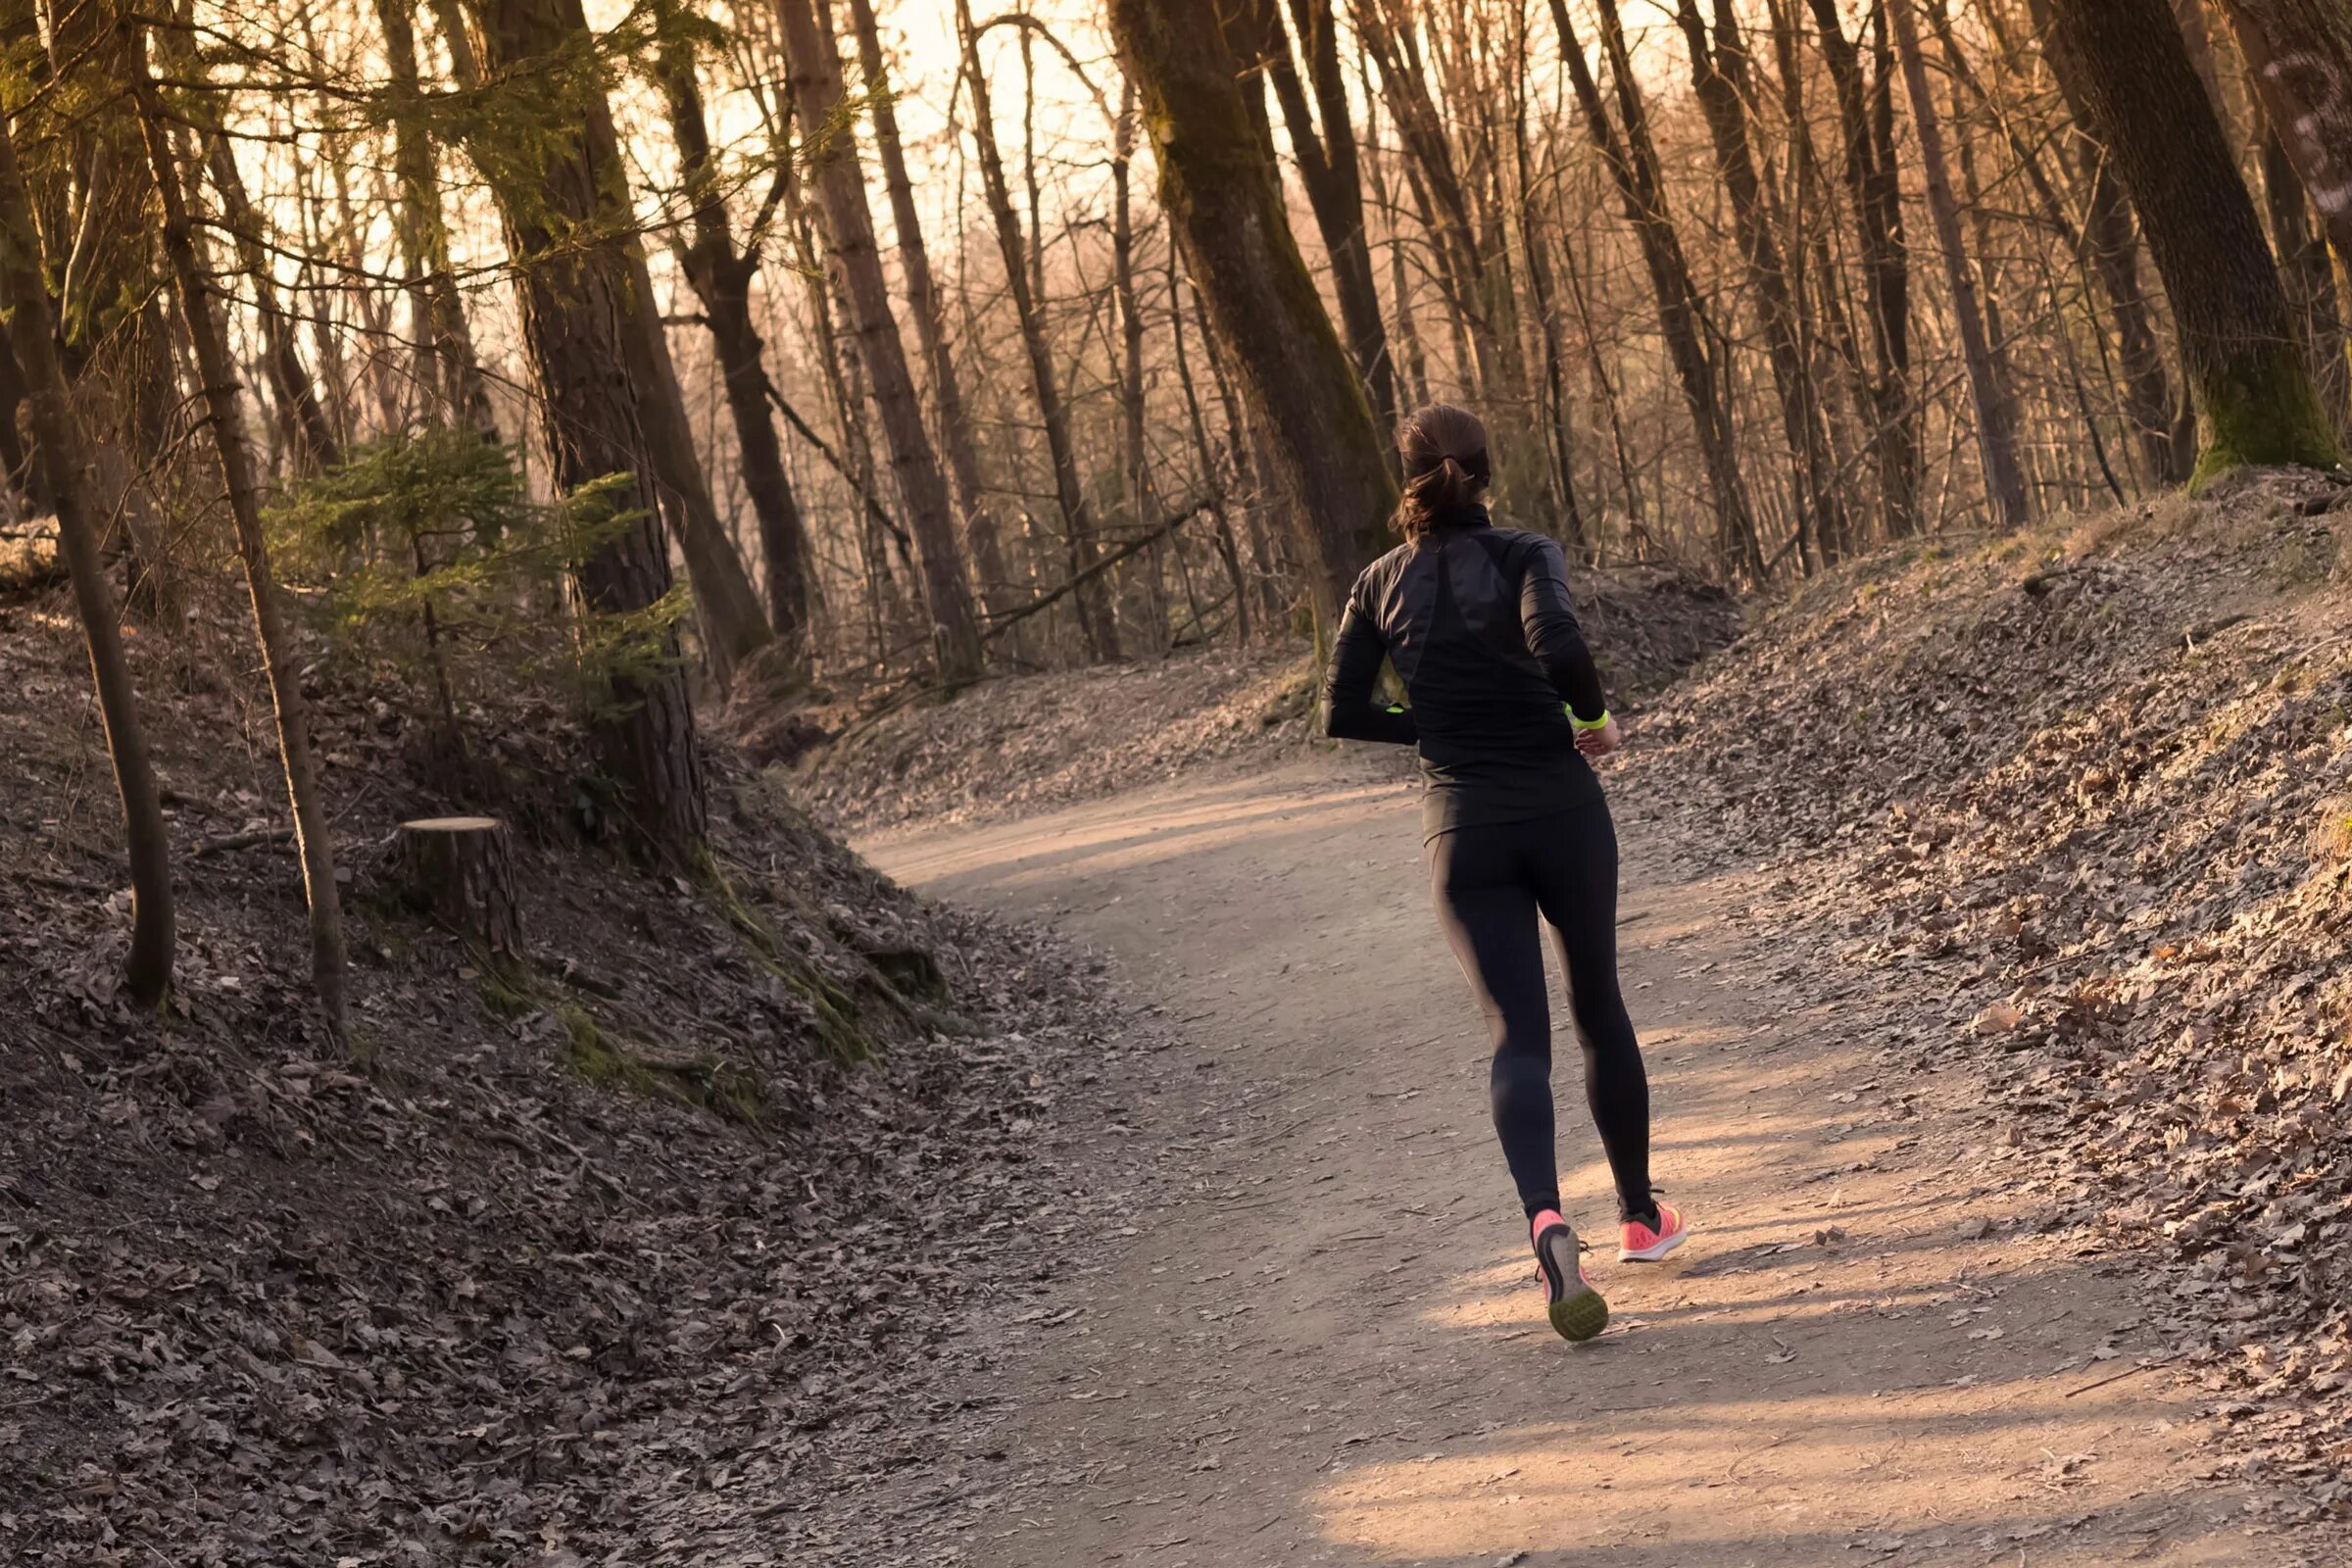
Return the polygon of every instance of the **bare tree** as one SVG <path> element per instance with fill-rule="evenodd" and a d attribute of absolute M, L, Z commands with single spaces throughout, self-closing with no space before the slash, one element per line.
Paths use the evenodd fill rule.
<path fill-rule="evenodd" d="M 788 474 L 769 405 L 763 343 L 752 314 L 752 288 L 761 264 L 758 243 L 782 193 L 777 186 L 755 224 L 753 245 L 739 249 L 718 179 L 692 51 L 674 37 L 663 38 L 657 67 L 680 159 L 681 180 L 691 208 L 691 238 L 677 245 L 681 270 L 700 300 L 718 362 L 735 433 L 742 480 L 753 506 L 764 558 L 768 622 L 795 661 L 804 660 L 810 627 L 809 546 L 806 523 Z"/>
<path fill-rule="evenodd" d="M 808 0 L 778 0 L 778 12 L 792 73 L 793 109 L 810 164 L 810 178 L 822 208 L 834 265 L 854 312 L 854 329 L 889 445 L 900 494 L 915 540 L 940 676 L 951 685 L 968 682 L 980 674 L 980 640 L 946 483 L 922 420 L 920 406 L 890 304 L 853 137 L 848 132 L 843 82 L 833 38 Z"/>
<path fill-rule="evenodd" d="M 1072 578 L 1086 578 L 1073 597 L 1090 656 L 1099 661 L 1118 658 L 1119 645 L 1106 586 L 1101 574 L 1089 575 L 1099 557 L 1095 522 L 1078 467 L 1069 413 L 1043 315 L 1042 276 L 1032 251 L 1042 251 L 1043 235 L 1024 239 L 996 138 L 992 92 L 979 56 L 980 37 L 967 0 L 956 0 L 964 81 L 973 106 L 971 127 L 988 203 L 1045 432 L 1055 499 L 1062 519 Z"/>
<path fill-rule="evenodd" d="M 313 980 L 329 1033 L 339 1045 L 349 1041 L 345 988 L 346 954 L 334 855 L 313 753 L 309 714 L 291 639 L 284 625 L 261 518 L 259 484 L 237 403 L 240 378 L 228 346 L 214 283 L 200 261 L 164 106 L 146 67 L 143 40 L 133 33 L 121 57 L 140 121 L 149 168 L 162 208 L 164 252 L 175 286 L 179 316 L 202 378 L 202 393 L 226 492 L 274 711 L 279 751 L 309 912 Z"/>
<path fill-rule="evenodd" d="M 1004 558 L 1000 523 L 989 503 L 961 379 L 947 336 L 945 311 L 934 275 L 902 142 L 872 0 L 850 0 L 875 128 L 875 139 L 906 281 L 906 296 L 929 378 L 939 444 L 947 455 L 981 598 L 993 614 L 1009 606 L 1011 579 Z"/>
<path fill-rule="evenodd" d="M 60 554 L 65 558 L 86 645 L 123 816 L 132 891 L 132 932 L 124 972 L 129 995 L 144 1006 L 156 1004 L 170 989 L 175 943 L 169 837 L 100 548 L 100 501 L 95 463 L 74 411 L 72 395 L 56 348 L 39 233 L 5 120 L 0 120 L 0 314 L 5 316 L 12 365 L 22 365 L 34 454 L 42 466 L 42 486 L 55 509 Z M 8 400 L 6 422 L 13 434 L 15 399 Z"/>
<path fill-rule="evenodd" d="M 1613 0 L 1599 0 L 1598 13 L 1623 132 L 1613 123 L 1577 39 L 1563 0 L 1551 0 L 1574 88 L 1594 145 L 1620 192 L 1627 219 L 1635 230 L 1653 288 L 1660 326 L 1698 439 L 1716 515 L 1719 548 L 1751 574 L 1761 574 L 1765 557 L 1743 487 L 1732 422 L 1722 395 L 1722 373 L 1707 346 L 1700 298 L 1665 200 L 1662 170 L 1648 132 L 1646 115 Z"/>
<path fill-rule="evenodd" d="M 1841 542 L 1850 532 L 1814 378 L 1802 300 L 1790 282 L 1775 220 L 1767 205 L 1767 189 L 1757 168 L 1749 120 L 1746 49 L 1730 0 L 1715 0 L 1712 37 L 1694 0 L 1680 0 L 1677 15 L 1691 59 L 1694 86 L 1714 146 L 1718 172 L 1731 199 L 1738 242 L 1758 299 L 1785 436 L 1791 456 L 1799 528 L 1807 548 L 1818 555 L 1824 539 Z"/>
<path fill-rule="evenodd" d="M 1911 0 L 1885 0 L 1911 105 L 1925 174 L 1929 206 L 1938 234 L 1976 418 L 1976 432 L 1987 496 L 1999 526 L 2022 527 L 2030 518 L 2030 502 L 2018 455 L 2015 408 L 1995 364 L 1993 343 L 1986 330 L 1984 311 L 1979 300 L 1978 274 L 1967 252 L 1944 147 L 1940 117 L 1927 74 Z"/>

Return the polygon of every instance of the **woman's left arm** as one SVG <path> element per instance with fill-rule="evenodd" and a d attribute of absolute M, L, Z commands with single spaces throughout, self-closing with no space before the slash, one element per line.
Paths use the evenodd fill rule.
<path fill-rule="evenodd" d="M 1521 620 L 1529 649 L 1581 726 L 1597 728 L 1608 716 L 1605 697 L 1594 661 L 1581 633 L 1567 582 L 1564 554 L 1556 540 L 1541 539 L 1527 566 L 1521 589 Z"/>

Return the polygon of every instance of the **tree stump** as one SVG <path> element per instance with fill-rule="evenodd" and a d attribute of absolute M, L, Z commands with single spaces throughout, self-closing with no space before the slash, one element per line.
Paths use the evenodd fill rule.
<path fill-rule="evenodd" d="M 503 821 L 493 817 L 462 816 L 412 820 L 398 828 L 398 872 L 408 900 L 459 935 L 480 943 L 489 954 L 504 956 L 522 956 L 521 924 L 511 855 L 511 836 Z"/>

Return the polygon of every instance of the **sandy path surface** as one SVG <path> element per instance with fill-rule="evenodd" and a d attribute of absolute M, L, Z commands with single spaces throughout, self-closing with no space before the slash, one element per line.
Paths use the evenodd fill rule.
<path fill-rule="evenodd" d="M 1159 1208 L 1010 1333 L 1036 1339 L 1004 1388 L 995 1494 L 958 1545 L 985 1568 L 1250 1568 L 1278 1564 L 1608 1565 L 1612 1568 L 1853 1564 L 2336 1564 L 2351 1560 L 2311 1533 L 2276 1533 L 2185 1389 L 2161 1364 L 2132 1270 L 2069 1238 L 2037 1234 L 2034 1197 L 2005 1160 L 2004 1123 L 1961 1075 L 1922 1073 L 1839 1026 L 1835 967 L 1771 945 L 1753 879 L 1693 874 L 1636 792 L 1616 803 L 1626 853 L 1624 979 L 1654 1080 L 1657 1180 L 1694 1216 L 1695 1240 L 1665 1266 L 1617 1265 L 1607 1177 L 1564 1049 L 1560 1075 L 1563 1188 L 1616 1319 L 1599 1341 L 1565 1345 L 1545 1327 L 1511 1192 L 1486 1117 L 1485 1038 L 1427 906 L 1411 791 L 1315 762 L 1254 777 L 1184 784 L 1015 823 L 861 844 L 877 865 L 928 893 L 1050 919 L 1112 954 L 1124 984 L 1161 1005 L 1207 1059 L 1197 1099 L 1103 1131 L 1104 1158 L 1132 1138 L 1177 1148 Z"/>

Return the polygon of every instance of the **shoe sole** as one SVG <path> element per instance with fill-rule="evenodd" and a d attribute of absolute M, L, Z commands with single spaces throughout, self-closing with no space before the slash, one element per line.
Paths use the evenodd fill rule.
<path fill-rule="evenodd" d="M 1689 1231 L 1685 1228 L 1665 1237 L 1649 1248 L 1637 1250 L 1620 1248 L 1617 1258 L 1621 1262 L 1651 1262 L 1660 1260 L 1679 1248 L 1688 1239 Z"/>
<path fill-rule="evenodd" d="M 1608 1321 L 1608 1309 L 1604 1298 L 1585 1280 L 1576 1265 L 1576 1245 L 1573 1230 L 1564 1224 L 1546 1230 L 1543 1241 L 1550 1246 L 1564 1248 L 1580 1288 L 1547 1305 L 1549 1323 L 1562 1338 L 1574 1342 L 1590 1340 L 1602 1332 Z M 1539 1256 L 1548 1265 L 1547 1272 L 1557 1269 L 1557 1261 L 1546 1253 Z"/>
<path fill-rule="evenodd" d="M 1588 1284 L 1580 1293 L 1550 1304 L 1548 1310 L 1549 1323 L 1561 1337 L 1572 1342 L 1587 1341 L 1600 1334 L 1608 1323 L 1608 1310 L 1605 1300 Z"/>

